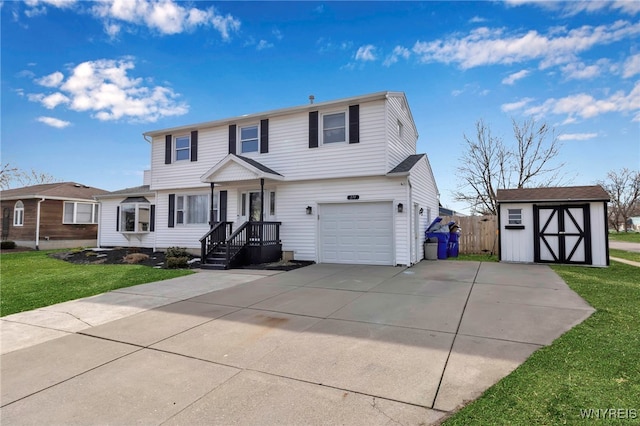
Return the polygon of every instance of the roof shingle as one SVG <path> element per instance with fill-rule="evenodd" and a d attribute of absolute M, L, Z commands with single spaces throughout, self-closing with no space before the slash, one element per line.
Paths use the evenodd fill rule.
<path fill-rule="evenodd" d="M 599 185 L 591 186 L 578 186 L 556 187 L 527 188 L 513 189 L 499 189 L 496 193 L 496 200 L 499 202 L 511 202 L 515 201 L 520 202 L 561 201 L 609 201 L 609 194 Z"/>
<path fill-rule="evenodd" d="M 93 200 L 93 196 L 107 193 L 108 191 L 72 182 L 61 182 L 57 183 L 42 184 L 0 191 L 0 198 L 5 199 L 51 197 L 60 198 Z"/>

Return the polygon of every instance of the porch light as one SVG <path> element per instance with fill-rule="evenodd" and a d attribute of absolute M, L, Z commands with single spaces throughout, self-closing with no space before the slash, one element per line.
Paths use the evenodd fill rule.
<path fill-rule="evenodd" d="M 424 210 L 423 208 L 420 208 L 419 212 L 419 216 L 420 214 L 422 217 Z"/>
<path fill-rule="evenodd" d="M 401 203 L 399 203 L 397 207 L 397 209 L 398 213 L 402 213 L 403 211 L 403 204 Z"/>
<path fill-rule="evenodd" d="M 312 208 L 311 206 L 307 206 L 306 209 L 306 213 L 307 215 L 311 215 L 312 213 Z"/>

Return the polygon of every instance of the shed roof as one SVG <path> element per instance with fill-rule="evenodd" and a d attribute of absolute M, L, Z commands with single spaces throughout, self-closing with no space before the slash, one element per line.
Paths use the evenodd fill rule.
<path fill-rule="evenodd" d="M 93 201 L 93 196 L 108 193 L 108 191 L 73 182 L 57 182 L 59 183 L 42 184 L 0 191 L 0 198 L 4 200 L 26 199 L 35 198 L 63 199 L 76 200 L 89 200 Z"/>
<path fill-rule="evenodd" d="M 610 197 L 608 193 L 599 185 L 591 186 L 577 186 L 555 187 L 528 188 L 512 189 L 499 189 L 496 193 L 496 200 L 499 202 L 530 202 L 553 201 L 609 201 Z"/>

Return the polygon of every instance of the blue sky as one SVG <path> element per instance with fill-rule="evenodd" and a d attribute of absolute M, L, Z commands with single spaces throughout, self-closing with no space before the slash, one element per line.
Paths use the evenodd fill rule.
<path fill-rule="evenodd" d="M 558 161 L 566 163 L 563 171 L 573 185 L 593 184 L 613 169 L 640 167 L 640 1 L 587 2 L 542 2 L 522 0 L 499 2 L 179 2 L 171 0 L 112 0 L 100 1 L 30 0 L 1 3 L 2 162 L 112 191 L 142 184 L 142 171 L 150 167 L 150 147 L 142 137 L 142 132 L 304 104 L 312 93 L 318 102 L 386 90 L 406 92 L 419 133 L 418 152 L 428 152 L 444 205 L 461 211 L 469 207 L 452 200 L 459 183 L 455 170 L 464 144 L 463 134 L 475 136 L 475 121 L 482 118 L 496 136 L 512 141 L 511 119 L 537 118 L 554 126 L 563 143 Z"/>

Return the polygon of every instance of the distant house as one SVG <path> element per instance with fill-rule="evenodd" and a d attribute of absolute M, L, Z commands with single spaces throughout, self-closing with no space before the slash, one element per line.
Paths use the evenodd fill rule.
<path fill-rule="evenodd" d="M 634 216 L 636 217 L 632 217 L 628 218 L 627 222 L 626 231 L 629 231 L 640 232 L 640 216 Z"/>
<path fill-rule="evenodd" d="M 41 249 L 66 248 L 84 246 L 96 246 L 97 240 L 99 205 L 92 196 L 103 194 L 107 191 L 72 182 L 44 184 L 0 191 L 0 208 L 2 212 L 2 222 L 0 238 L 4 241 L 10 240 L 21 246 Z"/>
<path fill-rule="evenodd" d="M 237 263 L 268 261 L 279 256 L 322 263 L 347 263 L 383 265 L 414 264 L 423 258 L 422 238 L 426 227 L 438 214 L 438 192 L 427 155 L 415 152 L 418 135 L 404 92 L 380 92 L 361 96 L 317 103 L 147 132 L 144 137 L 150 144 L 152 170 L 145 172 L 144 186 L 101 195 L 100 245 L 106 247 L 128 245 L 161 249 L 178 246 L 201 251 L 204 264 L 225 268 Z"/>

